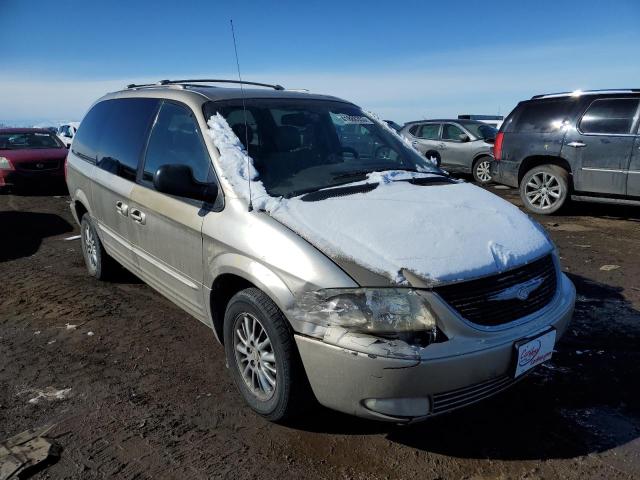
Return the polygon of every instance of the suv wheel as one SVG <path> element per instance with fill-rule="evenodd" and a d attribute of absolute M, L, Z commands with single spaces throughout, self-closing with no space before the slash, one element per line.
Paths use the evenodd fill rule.
<path fill-rule="evenodd" d="M 259 414 L 272 421 L 280 421 L 291 415 L 302 403 L 301 393 L 306 385 L 303 371 L 286 318 L 271 299 L 257 288 L 249 288 L 241 291 L 232 297 L 226 309 L 224 324 L 224 340 L 226 359 L 236 386 L 250 407 Z"/>
<path fill-rule="evenodd" d="M 113 261 L 106 252 L 98 236 L 92 221 L 88 213 L 86 213 L 82 216 L 81 223 L 81 241 L 82 251 L 88 273 L 92 276 L 99 280 L 105 279 L 113 271 Z"/>
<path fill-rule="evenodd" d="M 428 160 L 435 161 L 436 166 L 439 167 L 441 166 L 441 159 L 440 155 L 437 151 L 431 150 L 430 151 L 426 151 L 424 155 Z"/>
<path fill-rule="evenodd" d="M 555 165 L 546 164 L 536 167 L 528 171 L 522 179 L 520 187 L 520 196 L 526 207 L 532 212 L 540 214 L 552 214 L 558 211 L 566 202 L 568 195 L 569 184 L 567 171 Z"/>
<path fill-rule="evenodd" d="M 486 184 L 492 181 L 492 177 L 490 171 L 491 161 L 491 157 L 481 157 L 474 162 L 473 167 L 473 176 L 476 182 L 482 184 Z"/>

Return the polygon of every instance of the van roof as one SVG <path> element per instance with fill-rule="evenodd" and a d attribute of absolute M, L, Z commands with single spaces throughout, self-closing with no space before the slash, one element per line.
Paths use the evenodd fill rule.
<path fill-rule="evenodd" d="M 118 93 L 125 92 L 131 93 L 136 92 L 143 92 L 146 97 L 151 91 L 156 92 L 162 96 L 162 92 L 170 92 L 174 95 L 180 91 L 195 93 L 212 101 L 239 99 L 243 98 L 283 98 L 328 100 L 352 103 L 334 96 L 310 93 L 300 90 L 288 90 L 281 86 L 252 82 L 241 82 L 230 80 L 181 80 L 175 81 L 163 80 L 155 84 L 129 85 Z M 225 83 L 236 84 L 241 83 L 245 84 L 250 88 L 228 87 L 219 87 L 210 83 Z M 258 86 L 267 88 L 254 88 Z"/>

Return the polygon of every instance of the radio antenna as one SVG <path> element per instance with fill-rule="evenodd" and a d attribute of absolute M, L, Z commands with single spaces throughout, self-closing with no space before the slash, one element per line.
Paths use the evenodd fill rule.
<path fill-rule="evenodd" d="M 233 21 L 234 20 L 230 19 L 231 28 L 235 54 L 239 83 L 241 91 L 242 105 L 243 109 L 245 138 L 246 157 L 246 167 L 248 186 L 249 199 L 248 210 L 250 213 L 253 209 L 251 190 L 251 174 L 250 170 L 249 147 L 248 138 L 247 115 L 246 108 L 244 91 L 241 74 L 235 33 Z"/>

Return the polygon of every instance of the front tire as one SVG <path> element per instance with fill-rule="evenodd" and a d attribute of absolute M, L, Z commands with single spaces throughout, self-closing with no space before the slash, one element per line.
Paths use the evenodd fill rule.
<path fill-rule="evenodd" d="M 233 296 L 227 305 L 224 322 L 224 341 L 226 358 L 234 383 L 249 406 L 257 413 L 271 421 L 278 422 L 292 416 L 303 404 L 306 381 L 288 322 L 280 310 L 270 298 L 257 288 L 249 288 L 239 292 Z"/>
<path fill-rule="evenodd" d="M 492 181 L 492 177 L 490 172 L 491 162 L 491 157 L 480 157 L 474 162 L 473 167 L 473 176 L 475 181 L 480 184 L 487 184 Z"/>
<path fill-rule="evenodd" d="M 528 171 L 523 178 L 520 185 L 520 196 L 526 208 L 534 213 L 547 215 L 555 213 L 558 211 L 566 204 L 569 192 L 569 175 L 567 171 L 562 168 L 555 165 L 545 164 L 534 168 Z"/>

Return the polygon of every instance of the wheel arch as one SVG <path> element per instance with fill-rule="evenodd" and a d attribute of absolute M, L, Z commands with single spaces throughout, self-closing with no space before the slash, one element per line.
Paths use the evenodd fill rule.
<path fill-rule="evenodd" d="M 566 170 L 569 175 L 569 188 L 572 188 L 572 171 L 569 162 L 564 158 L 557 156 L 552 156 L 536 155 L 525 158 L 521 163 L 518 172 L 518 185 L 520 185 L 521 181 L 528 171 L 541 165 L 549 164 L 558 166 Z"/>
<path fill-rule="evenodd" d="M 244 289 L 253 287 L 257 288 L 267 295 L 278 307 L 291 323 L 291 319 L 286 312 L 294 304 L 294 295 L 280 277 L 261 263 L 241 255 L 229 253 L 221 256 L 212 276 L 211 286 L 208 301 L 208 306 L 213 330 L 219 342 L 224 343 L 223 332 L 224 316 L 229 300 L 238 292 Z"/>
<path fill-rule="evenodd" d="M 92 214 L 88 206 L 89 204 L 88 200 L 86 196 L 83 191 L 78 191 L 74 196 L 74 200 L 72 201 L 71 206 L 72 213 L 76 220 L 78 224 L 80 224 L 82 217 L 85 213 Z"/>

